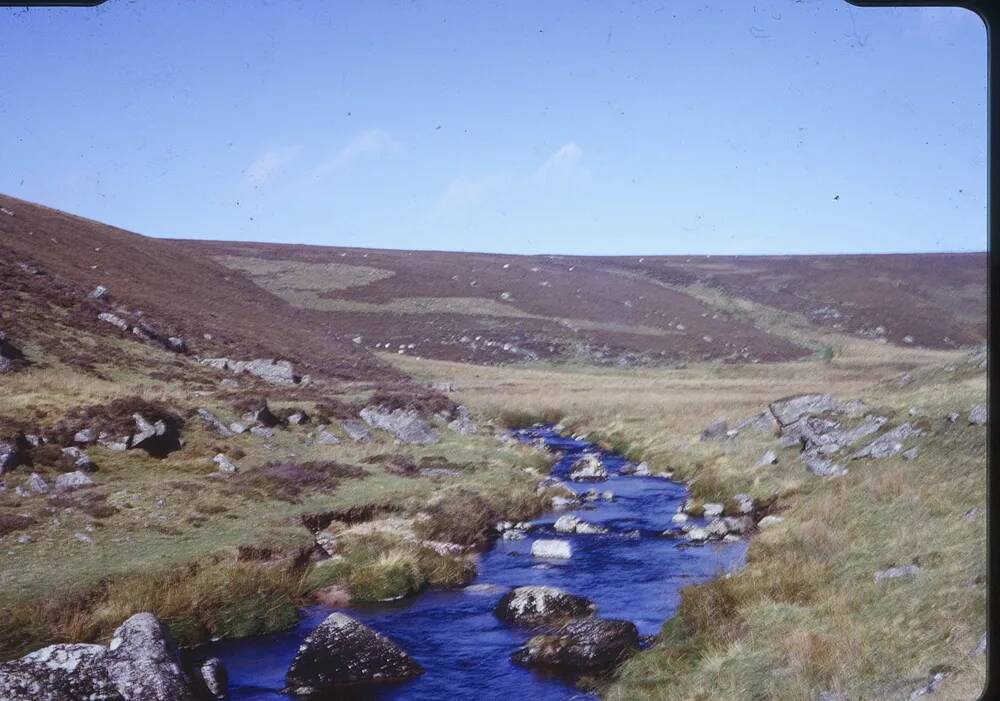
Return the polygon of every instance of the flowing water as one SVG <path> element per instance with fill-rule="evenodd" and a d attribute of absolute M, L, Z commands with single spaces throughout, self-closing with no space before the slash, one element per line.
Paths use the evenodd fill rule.
<path fill-rule="evenodd" d="M 471 700 L 507 698 L 540 701 L 595 698 L 574 688 L 571 680 L 546 676 L 510 663 L 509 657 L 531 634 L 496 620 L 491 610 L 505 591 L 518 585 L 551 585 L 594 601 L 602 617 L 627 619 L 635 623 L 641 635 L 654 635 L 675 610 L 681 587 L 707 580 L 743 562 L 745 543 L 722 544 L 688 547 L 681 541 L 660 536 L 687 495 L 685 486 L 664 478 L 620 475 L 617 471 L 628 463 L 622 456 L 598 450 L 593 444 L 561 435 L 548 426 L 517 430 L 514 437 L 526 442 L 540 441 L 561 455 L 552 475 L 565 478 L 574 462 L 585 452 L 599 452 L 611 478 L 601 483 L 565 483 L 580 494 L 592 488 L 614 492 L 614 501 L 595 501 L 573 511 L 546 514 L 532 522 L 534 526 L 524 540 L 497 540 L 491 549 L 480 556 L 479 573 L 471 588 L 451 590 L 432 590 L 399 602 L 352 607 L 345 612 L 394 640 L 425 668 L 425 674 L 409 683 L 366 692 L 363 699 Z M 198 657 L 217 656 L 223 660 L 230 677 L 230 698 L 236 701 L 269 701 L 288 698 L 280 692 L 289 665 L 303 639 L 333 610 L 325 607 L 308 608 L 295 629 L 281 634 L 213 643 L 197 650 Z M 540 537 L 571 540 L 574 555 L 566 561 L 540 560 L 530 556 L 531 543 Z M 607 534 L 567 534 L 554 532 L 553 522 L 565 512 L 608 528 Z"/>

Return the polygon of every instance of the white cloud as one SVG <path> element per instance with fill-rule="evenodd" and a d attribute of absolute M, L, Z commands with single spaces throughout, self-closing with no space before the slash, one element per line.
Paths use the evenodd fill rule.
<path fill-rule="evenodd" d="M 260 154 L 243 172 L 244 179 L 246 183 L 256 188 L 263 186 L 270 182 L 282 172 L 297 156 L 300 150 L 300 146 L 288 146 L 290 147 L 271 148 Z"/>
<path fill-rule="evenodd" d="M 398 145 L 387 131 L 375 128 L 370 128 L 362 131 L 359 135 L 340 151 L 334 161 L 339 165 L 346 164 L 364 155 L 384 153 L 398 150 Z"/>
<path fill-rule="evenodd" d="M 451 181 L 440 199 L 431 211 L 431 219 L 437 219 L 474 208 L 482 204 L 495 195 L 506 189 L 509 183 L 509 178 L 502 174 L 488 174 L 480 177 L 456 179 Z"/>
<path fill-rule="evenodd" d="M 532 177 L 535 182 L 541 183 L 568 178 L 578 172 L 583 156 L 583 149 L 574 142 L 569 142 L 561 147 L 542 164 Z"/>

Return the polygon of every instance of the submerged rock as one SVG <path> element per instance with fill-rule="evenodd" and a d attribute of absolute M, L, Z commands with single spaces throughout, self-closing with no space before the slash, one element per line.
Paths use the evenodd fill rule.
<path fill-rule="evenodd" d="M 546 539 L 540 539 L 532 543 L 531 554 L 535 557 L 553 559 L 570 559 L 572 556 L 572 547 L 570 542 L 562 540 Z"/>
<path fill-rule="evenodd" d="M 596 610 L 596 606 L 586 598 L 568 593 L 554 587 L 546 586 L 522 586 L 514 589 L 503 596 L 494 609 L 494 614 L 500 619 L 508 623 L 523 626 L 534 626 L 550 624 L 568 619 L 591 615 Z"/>
<path fill-rule="evenodd" d="M 389 639 L 345 614 L 333 612 L 308 636 L 300 647 L 286 675 L 287 692 L 300 697 L 318 696 L 332 693 L 341 687 L 401 682 L 423 674 L 424 669 L 404 651 Z"/>
<path fill-rule="evenodd" d="M 524 665 L 598 674 L 609 672 L 639 649 L 639 635 L 634 623 L 623 620 L 592 617 L 571 622 L 554 634 L 536 636 L 511 656 L 513 662 Z"/>

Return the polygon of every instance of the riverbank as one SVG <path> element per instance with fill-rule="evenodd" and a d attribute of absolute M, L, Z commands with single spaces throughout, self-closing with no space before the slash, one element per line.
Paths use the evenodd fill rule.
<path fill-rule="evenodd" d="M 822 690 L 847 698 L 904 697 L 930 684 L 941 698 L 972 698 L 982 689 L 986 658 L 976 652 L 985 630 L 985 531 L 986 427 L 969 425 L 969 409 L 986 401 L 986 371 L 963 353 L 937 353 L 852 341 L 830 360 L 755 366 L 699 366 L 663 371 L 620 371 L 565 367 L 479 368 L 411 359 L 398 361 L 410 373 L 455 384 L 455 396 L 486 414 L 559 418 L 565 426 L 690 481 L 692 492 L 704 500 L 722 500 L 742 491 L 771 504 L 783 523 L 752 541 L 745 571 L 684 593 L 679 615 L 666 624 L 658 645 L 630 661 L 604 695 L 616 699 L 712 698 L 727 695 L 812 699 Z M 860 399 L 896 423 L 922 418 L 927 432 L 915 442 L 919 457 L 910 461 L 900 456 L 854 463 L 846 476 L 827 480 L 809 473 L 797 458 L 763 469 L 753 467 L 775 440 L 749 433 L 738 441 L 699 441 L 700 432 L 720 415 L 733 423 L 762 411 L 774 398 L 808 392 L 830 392 L 841 400 Z M 915 564 L 915 575 L 875 580 L 875 573 Z M 944 418 L 955 411 L 961 416 L 953 423 Z"/>

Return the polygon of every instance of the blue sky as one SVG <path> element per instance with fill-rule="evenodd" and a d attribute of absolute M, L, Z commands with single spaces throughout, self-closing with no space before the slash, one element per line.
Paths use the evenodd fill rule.
<path fill-rule="evenodd" d="M 397 248 L 596 254 L 787 253 L 986 250 L 986 32 L 979 18 L 961 9 L 855 8 L 840 0 L 594 2 L 583 0 L 321 2 L 261 0 L 113 0 L 96 9 L 0 9 L 0 191 L 150 235 Z"/>

